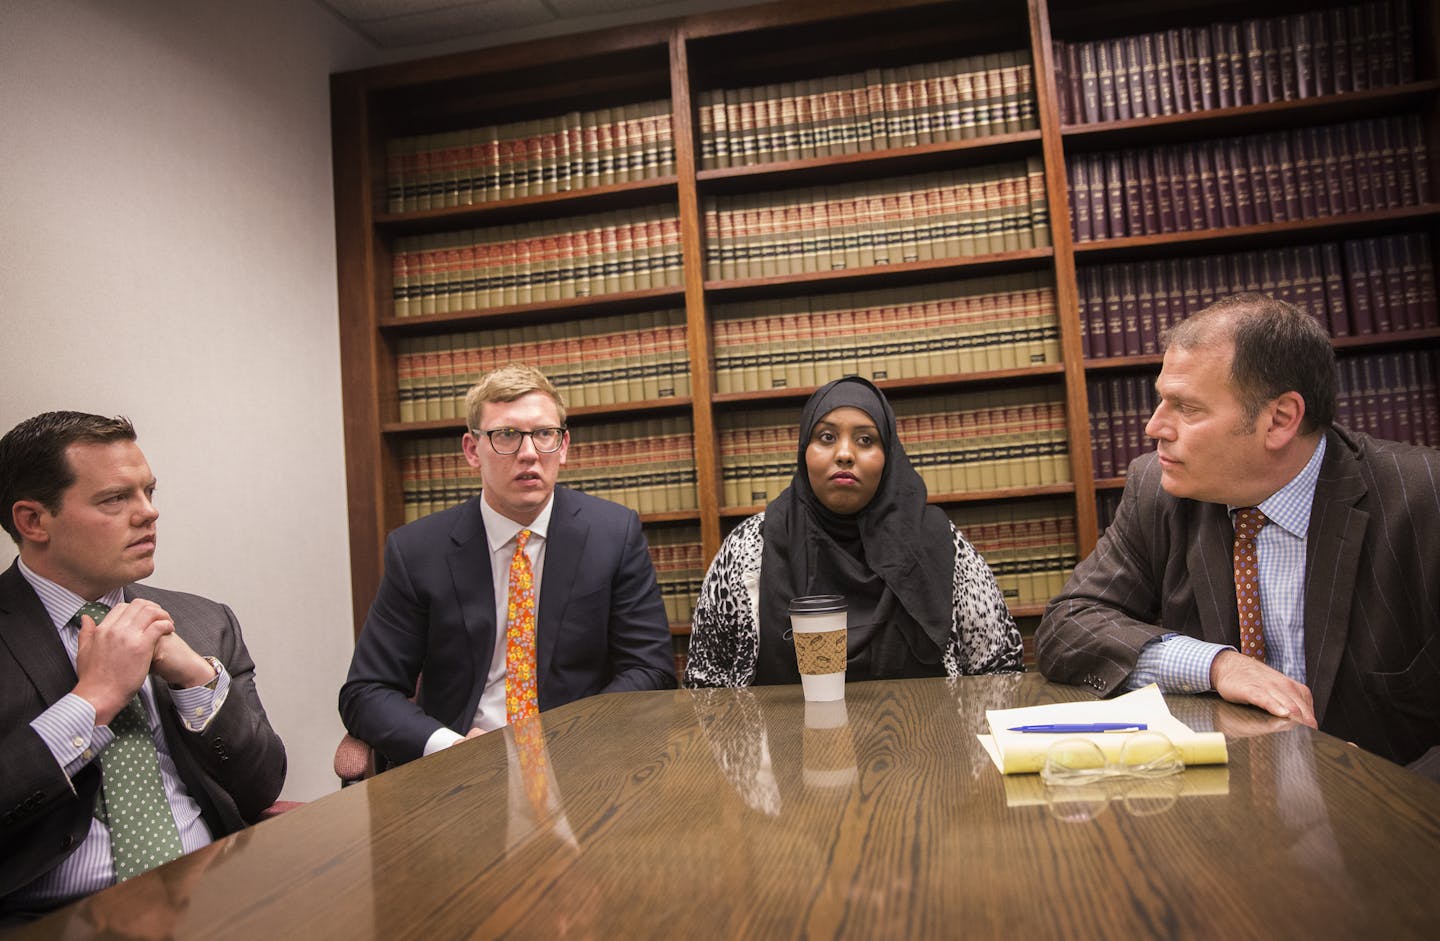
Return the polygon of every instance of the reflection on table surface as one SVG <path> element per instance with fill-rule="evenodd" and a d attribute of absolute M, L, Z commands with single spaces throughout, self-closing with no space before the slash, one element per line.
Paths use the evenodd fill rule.
<path fill-rule="evenodd" d="M 1228 731 L 1230 764 L 1157 781 L 1117 782 L 1057 795 L 1032 776 L 1002 778 L 977 742 L 988 709 L 1084 698 L 1089 694 L 1028 674 L 851 684 L 842 704 L 805 704 L 799 686 L 600 696 L 544 713 L 528 744 L 507 729 L 480 737 L 307 805 L 57 913 L 16 937 L 268 938 L 719 937 L 909 938 L 971 936 L 1175 937 L 1429 936 L 1440 919 L 1440 787 L 1338 740 L 1206 697 L 1171 700 L 1182 721 Z"/>

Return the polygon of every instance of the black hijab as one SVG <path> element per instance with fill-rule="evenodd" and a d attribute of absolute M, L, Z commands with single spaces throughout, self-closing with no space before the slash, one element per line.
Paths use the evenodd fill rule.
<path fill-rule="evenodd" d="M 894 413 L 880 390 L 862 377 L 847 377 L 827 383 L 810 397 L 802 412 L 795 474 L 790 485 L 766 509 L 760 584 L 760 634 L 755 679 L 756 684 L 798 682 L 799 676 L 789 629 L 788 605 L 793 596 L 841 593 L 848 601 L 850 679 L 940 674 L 941 657 L 951 629 L 954 546 L 949 523 L 941 509 L 926 504 L 927 490 L 898 440 Z M 816 424 L 833 410 L 849 406 L 867 413 L 878 428 L 885 455 L 883 474 L 871 502 L 858 513 L 846 517 L 826 509 L 810 486 L 805 456 Z"/>

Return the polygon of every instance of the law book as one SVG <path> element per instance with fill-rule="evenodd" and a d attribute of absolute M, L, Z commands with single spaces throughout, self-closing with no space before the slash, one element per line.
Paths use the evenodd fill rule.
<path fill-rule="evenodd" d="M 1416 245 L 1423 236 L 1415 235 L 1386 238 L 1387 267 L 1399 272 L 1399 292 L 1404 312 L 1403 321 L 1408 329 L 1419 329 L 1425 327 L 1425 316 L 1422 308 L 1420 271 L 1421 257 L 1428 264 L 1428 253 L 1423 257 L 1416 249 Z"/>
<path fill-rule="evenodd" d="M 1221 109 L 1235 106 L 1235 98 L 1229 54 L 1222 24 L 1217 22 L 1204 27 L 1198 27 L 1206 34 L 1211 57 L 1212 80 L 1215 106 Z"/>
<path fill-rule="evenodd" d="M 794 112 L 794 121 L 795 159 L 802 159 L 815 156 L 817 145 L 816 102 L 814 92 L 814 80 L 805 80 L 795 83 Z"/>
<path fill-rule="evenodd" d="M 1076 270 L 1082 359 L 1101 357 L 1105 355 L 1103 317 L 1100 295 L 1098 269 L 1091 267 L 1081 267 Z"/>
<path fill-rule="evenodd" d="M 1124 237 L 1130 234 L 1125 202 L 1125 180 L 1120 154 L 1112 152 L 1099 155 L 1103 166 L 1104 180 L 1104 195 L 1103 210 L 1106 215 L 1106 225 L 1109 237 L 1114 238 Z M 1095 208 L 1092 201 L 1092 214 Z M 1094 186 L 1092 181 L 1092 195 Z"/>
<path fill-rule="evenodd" d="M 1091 211 L 1090 176 L 1091 159 L 1086 155 L 1077 155 L 1069 161 L 1067 168 L 1068 200 L 1072 233 L 1076 242 L 1087 242 L 1093 240 L 1094 234 Z"/>
<path fill-rule="evenodd" d="M 1134 149 L 1126 149 L 1118 154 L 1123 191 L 1121 211 L 1128 235 L 1150 234 L 1150 230 L 1144 228 L 1146 217 L 1141 201 L 1142 184 L 1139 152 Z"/>
<path fill-rule="evenodd" d="M 1109 265 L 1100 270 L 1104 322 L 1105 326 L 1105 346 L 1108 356 L 1119 356 L 1125 354 L 1126 348 L 1122 294 L 1119 271 L 1117 266 Z"/>
<path fill-rule="evenodd" d="M 1123 348 L 1125 355 L 1139 355 L 1142 351 L 1142 344 L 1138 293 L 1132 266 L 1119 264 L 1116 268 L 1116 278 L 1118 285 Z"/>
<path fill-rule="evenodd" d="M 1117 44 L 1108 40 L 1098 40 L 1093 43 L 1096 68 L 1099 111 L 1099 121 L 1112 121 L 1118 119 L 1118 96 L 1114 58 Z"/>
<path fill-rule="evenodd" d="M 1391 297 L 1391 280 L 1399 274 L 1398 267 L 1383 264 L 1380 247 L 1382 239 L 1373 237 L 1360 240 L 1364 262 L 1370 274 L 1370 289 L 1375 331 L 1384 335 L 1395 329 L 1404 327 L 1404 323 L 1395 323 L 1396 306 Z M 1403 317 L 1403 308 L 1400 312 Z"/>
<path fill-rule="evenodd" d="M 1370 283 L 1371 273 L 1366 264 L 1365 254 L 1360 241 L 1352 240 L 1343 244 L 1349 313 L 1354 333 L 1362 335 L 1374 334 L 1376 325 Z"/>
<path fill-rule="evenodd" d="M 1102 111 L 1101 92 L 1098 57 L 1098 41 L 1076 43 L 1079 66 L 1080 100 L 1079 118 L 1085 123 L 1094 123 L 1105 119 Z"/>
<path fill-rule="evenodd" d="M 1157 36 L 1151 32 L 1137 37 L 1131 37 L 1138 45 L 1138 56 L 1140 63 L 1138 78 L 1143 110 L 1137 109 L 1137 113 L 1147 116 L 1158 116 L 1173 113 L 1173 99 L 1164 93 L 1169 87 L 1167 82 L 1161 81 L 1157 59 Z M 1132 91 L 1137 85 L 1132 71 Z"/>
<path fill-rule="evenodd" d="M 1127 120 L 1137 115 L 1132 105 L 1131 68 L 1131 48 L 1127 37 L 1107 40 L 1110 62 L 1113 75 L 1115 107 L 1115 120 Z M 1138 96 L 1140 90 L 1134 89 Z"/>

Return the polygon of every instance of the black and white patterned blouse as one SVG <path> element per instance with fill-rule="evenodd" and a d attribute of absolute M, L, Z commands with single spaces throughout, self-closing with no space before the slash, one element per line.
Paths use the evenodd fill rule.
<path fill-rule="evenodd" d="M 725 539 L 704 580 L 695 607 L 684 686 L 689 687 L 740 687 L 752 684 L 759 642 L 759 592 L 765 516 L 763 511 L 744 521 Z M 989 566 L 951 523 L 955 547 L 955 567 L 952 588 L 952 625 L 948 644 L 941 660 L 948 676 L 1023 670 L 1022 640 Z"/>

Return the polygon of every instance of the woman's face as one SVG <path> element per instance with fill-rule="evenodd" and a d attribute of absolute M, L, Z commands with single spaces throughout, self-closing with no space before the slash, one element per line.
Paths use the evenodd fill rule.
<path fill-rule="evenodd" d="M 816 423 L 805 451 L 805 459 L 809 483 L 816 496 L 827 509 L 840 515 L 853 515 L 864 509 L 873 499 L 884 470 L 885 456 L 880 434 L 872 418 L 862 410 L 852 407 L 842 407 L 829 412 Z"/>

